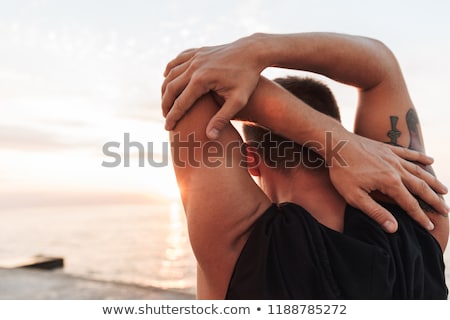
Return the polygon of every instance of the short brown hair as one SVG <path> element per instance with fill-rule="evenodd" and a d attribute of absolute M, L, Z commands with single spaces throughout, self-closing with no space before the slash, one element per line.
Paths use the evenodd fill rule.
<path fill-rule="evenodd" d="M 274 133 L 266 128 L 254 123 L 243 123 L 243 131 L 245 139 L 250 146 L 256 147 L 266 164 L 271 167 L 278 168 L 285 171 L 288 169 L 297 167 L 301 164 L 311 168 L 323 167 L 324 161 L 319 155 L 310 149 Z M 317 80 L 312 78 L 303 78 L 292 76 L 274 79 L 274 81 L 283 87 L 304 102 L 316 110 L 341 122 L 339 109 L 334 96 L 329 87 Z"/>

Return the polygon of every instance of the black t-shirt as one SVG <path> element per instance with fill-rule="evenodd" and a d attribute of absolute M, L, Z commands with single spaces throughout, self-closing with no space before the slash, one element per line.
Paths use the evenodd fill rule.
<path fill-rule="evenodd" d="M 292 203 L 286 203 L 279 206 L 272 205 L 257 221 L 237 261 L 227 292 L 226 299 L 269 299 L 273 300 L 292 299 L 447 299 L 448 291 L 445 282 L 443 255 L 439 245 L 432 235 L 409 217 L 402 209 L 395 205 L 383 204 L 397 219 L 399 226 L 397 233 L 389 234 L 383 231 L 379 225 L 355 208 L 347 206 L 345 214 L 344 232 L 340 233 L 328 228 L 317 221 L 304 208 Z"/>

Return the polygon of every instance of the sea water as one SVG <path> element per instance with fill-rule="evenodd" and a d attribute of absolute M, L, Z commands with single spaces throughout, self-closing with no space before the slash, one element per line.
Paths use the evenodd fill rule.
<path fill-rule="evenodd" d="M 191 293 L 195 293 L 195 262 L 187 234 L 185 217 L 182 208 L 178 202 L 174 201 L 169 203 L 141 205 L 49 207 L 18 209 L 0 213 L 0 261 L 25 258 L 38 254 L 63 257 L 65 264 L 62 272 L 89 278 L 179 290 Z"/>
<path fill-rule="evenodd" d="M 63 257 L 65 262 L 62 272 L 87 278 L 149 286 L 195 293 L 196 275 L 195 261 L 188 238 L 185 218 L 181 204 L 176 201 L 155 204 L 139 205 L 119 205 L 109 206 L 105 205 L 61 207 L 60 206 L 13 209 L 0 212 L 0 267 L 1 261 L 17 258 L 25 258 L 39 254 Z M 447 283 L 450 284 L 450 255 L 448 249 L 445 255 Z"/>

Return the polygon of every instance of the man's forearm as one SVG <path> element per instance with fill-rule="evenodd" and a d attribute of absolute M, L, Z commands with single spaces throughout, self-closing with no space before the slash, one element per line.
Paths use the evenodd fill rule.
<path fill-rule="evenodd" d="M 364 37 L 331 33 L 299 33 L 285 35 L 263 34 L 255 34 L 249 37 L 238 40 L 234 45 L 242 49 L 242 60 L 254 65 L 261 70 L 269 66 L 297 69 L 319 73 L 339 82 L 357 87 L 366 96 L 379 85 L 392 87 L 397 92 L 407 92 L 398 63 L 390 50 L 379 41 Z M 336 141 L 327 141 L 333 145 L 339 140 L 348 139 L 348 132 L 336 121 L 314 110 L 274 84 L 262 78 L 256 90 L 250 98 L 248 107 L 241 114 L 245 113 L 246 118 L 265 126 L 282 135 L 299 143 L 304 143 L 312 140 L 326 146 L 324 139 L 326 131 L 333 131 L 332 139 Z M 361 107 L 365 103 L 359 103 L 359 114 L 365 111 Z"/>
<path fill-rule="evenodd" d="M 302 144 L 314 142 L 316 151 L 328 161 L 326 157 L 326 148 L 335 145 L 338 141 L 347 140 L 349 133 L 338 121 L 315 110 L 299 99 L 277 84 L 263 77 L 261 77 L 257 87 L 250 99 L 247 105 L 237 116 L 241 120 L 252 121 L 268 128 L 272 131 L 296 142 Z M 331 136 L 332 141 L 326 141 L 330 136 L 326 137 L 326 132 L 334 132 Z"/>
<path fill-rule="evenodd" d="M 374 87 L 399 68 L 398 64 L 393 54 L 384 44 L 371 38 L 342 34 L 317 32 L 319 33 L 303 33 L 279 35 L 275 34 L 255 34 L 242 40 L 248 42 L 248 49 L 253 51 L 246 54 L 252 55 L 261 69 L 268 67 L 278 67 L 308 71 L 321 74 L 339 82 L 357 87 L 364 90 Z"/>

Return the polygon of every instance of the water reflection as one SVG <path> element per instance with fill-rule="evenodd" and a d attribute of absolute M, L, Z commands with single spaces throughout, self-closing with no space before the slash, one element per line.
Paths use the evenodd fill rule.
<path fill-rule="evenodd" d="M 159 272 L 159 278 L 163 279 L 164 283 L 161 284 L 162 287 L 191 288 L 195 285 L 192 274 L 196 270 L 190 270 L 185 267 L 190 264 L 186 261 L 192 260 L 192 252 L 190 248 L 189 240 L 186 225 L 185 216 L 182 208 L 180 204 L 176 202 L 172 202 L 169 206 L 168 211 L 168 216 L 167 231 L 165 237 L 165 248 L 163 256 L 161 260 L 161 268 Z"/>

